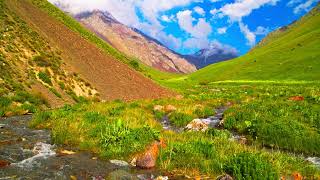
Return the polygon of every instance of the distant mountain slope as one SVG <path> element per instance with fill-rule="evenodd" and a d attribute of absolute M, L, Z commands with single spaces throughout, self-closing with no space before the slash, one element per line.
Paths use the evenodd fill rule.
<path fill-rule="evenodd" d="M 208 48 L 199 50 L 199 51 L 194 54 L 190 55 L 184 55 L 183 57 L 193 64 L 199 69 L 203 68 L 209 65 L 224 61 L 236 58 L 238 56 L 236 51 L 227 51 L 226 49 L 214 47 L 210 47 Z"/>
<path fill-rule="evenodd" d="M 247 54 L 234 60 L 223 62 L 206 67 L 192 74 L 188 77 L 190 80 L 203 81 L 234 80 L 320 80 L 320 5 L 318 4 L 313 10 L 298 21 L 286 27 L 284 27 L 272 33 L 263 40 Z"/>
<path fill-rule="evenodd" d="M 92 12 L 86 12 L 79 14 L 75 16 L 76 19 L 109 43 L 114 47 L 120 51 L 131 57 L 135 57 L 140 60 L 145 64 L 163 71 L 179 73 L 190 73 L 196 71 L 196 67 L 183 58 L 177 54 L 173 53 L 172 51 L 165 47 L 157 41 L 134 29 L 128 27 L 120 23 L 107 12 L 102 12 L 97 10 Z"/>
<path fill-rule="evenodd" d="M 63 90 L 62 85 L 59 89 L 60 82 L 65 82 L 70 78 L 71 82 L 80 82 L 78 83 L 68 83 L 69 87 L 75 95 L 79 91 L 84 90 L 89 95 L 96 92 L 100 93 L 100 98 L 104 100 L 112 100 L 116 99 L 131 100 L 145 98 L 157 98 L 171 96 L 171 92 L 161 87 L 132 68 L 116 59 L 118 56 L 123 57 L 115 51 L 108 54 L 96 45 L 80 35 L 80 33 L 73 31 L 73 27 L 80 27 L 76 21 L 70 18 L 45 0 L 36 0 L 30 1 L 37 5 L 36 7 L 27 0 L 4 0 L 12 14 L 16 14 L 17 18 L 21 20 L 27 30 L 14 32 L 12 36 L 20 36 L 27 32 L 33 31 L 30 36 L 32 42 L 27 42 L 27 35 L 17 39 L 23 43 L 17 46 L 21 48 L 15 55 L 11 52 L 5 54 L 6 60 L 11 54 L 14 58 L 16 55 L 25 57 L 27 63 L 34 55 L 44 67 L 33 70 L 36 75 L 43 71 L 37 80 L 45 85 L 49 85 L 48 90 L 51 86 L 59 90 Z M 41 7 L 50 8 L 50 13 L 54 13 L 60 17 L 59 19 L 48 15 L 45 11 L 40 10 L 37 6 Z M 54 66 L 55 69 L 48 67 L 46 63 L 55 63 L 56 59 L 60 60 L 60 66 Z M 69 19 L 70 27 L 60 22 L 60 18 Z M 46 62 L 36 56 L 37 54 L 41 55 L 45 54 Z M 31 52 L 25 50 L 23 47 L 29 47 L 31 43 Z M 54 73 L 62 70 L 67 71 L 71 73 Z M 44 44 L 37 44 L 42 38 L 46 43 Z M 26 73 L 31 69 L 25 68 L 21 73 Z M 13 58 L 13 65 L 18 63 L 19 61 Z M 92 86 L 95 89 L 87 89 Z M 94 36 L 87 34 L 93 39 Z M 49 52 L 55 50 L 54 54 Z M 86 31 L 81 29 L 82 33 Z M 22 62 L 22 68 L 25 63 Z"/>

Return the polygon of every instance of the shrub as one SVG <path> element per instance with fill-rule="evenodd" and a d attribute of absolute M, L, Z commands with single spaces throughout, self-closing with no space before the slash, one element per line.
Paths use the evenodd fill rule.
<path fill-rule="evenodd" d="M 178 112 L 174 112 L 170 114 L 169 117 L 170 120 L 173 124 L 174 125 L 178 127 L 184 127 L 193 120 L 193 117 L 192 116 L 185 113 Z"/>
<path fill-rule="evenodd" d="M 139 63 L 135 60 L 131 60 L 129 63 L 129 65 L 135 69 L 135 70 L 140 71 L 141 69 Z"/>
<path fill-rule="evenodd" d="M 230 160 L 224 167 L 224 169 L 227 173 L 232 175 L 233 176 L 237 179 L 249 180 L 270 179 L 270 180 L 279 179 L 279 173 L 274 169 L 272 164 L 265 158 L 263 157 L 259 154 L 254 154 L 246 152 L 245 152 L 234 155 Z"/>
<path fill-rule="evenodd" d="M 134 153 L 142 150 L 150 143 L 155 140 L 159 140 L 160 132 L 148 126 L 145 126 L 141 128 L 136 128 L 132 129 L 126 126 L 121 119 L 106 125 L 105 129 L 101 133 L 100 141 L 103 149 L 103 156 L 110 158 L 122 158 Z"/>
<path fill-rule="evenodd" d="M 49 111 L 40 111 L 38 112 L 34 115 L 32 120 L 30 124 L 31 127 L 35 127 L 41 124 L 50 119 L 51 115 L 51 112 Z"/>
<path fill-rule="evenodd" d="M 12 101 L 13 100 L 8 99 L 10 98 L 4 97 L 0 97 L 0 107 L 7 107 L 11 105 Z"/>
<path fill-rule="evenodd" d="M 171 169 L 189 169 L 198 170 L 204 173 L 217 172 L 221 171 L 221 163 L 219 162 L 219 158 L 217 158 L 217 152 L 213 142 L 209 140 L 200 138 L 195 138 L 182 142 L 171 142 L 168 147 L 160 151 L 160 156 L 159 160 L 164 164 L 169 163 L 166 168 Z"/>
<path fill-rule="evenodd" d="M 42 55 L 38 55 L 34 57 L 33 60 L 38 66 L 43 67 L 47 67 L 51 66 L 51 64 L 47 57 L 46 57 Z"/>
<path fill-rule="evenodd" d="M 62 98 L 62 96 L 56 89 L 52 88 L 48 89 L 59 98 Z"/>
<path fill-rule="evenodd" d="M 52 82 L 50 77 L 47 73 L 43 72 L 39 72 L 38 76 L 40 80 L 44 81 L 43 82 L 52 86 Z"/>

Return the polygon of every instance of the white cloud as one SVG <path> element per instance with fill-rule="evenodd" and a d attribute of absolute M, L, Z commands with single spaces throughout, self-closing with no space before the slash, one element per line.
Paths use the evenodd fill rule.
<path fill-rule="evenodd" d="M 301 2 L 303 0 L 290 0 L 287 4 L 288 7 L 292 7 L 292 6 Z"/>
<path fill-rule="evenodd" d="M 209 52 L 213 54 L 219 54 L 221 52 L 223 54 L 227 54 L 237 56 L 238 52 L 238 50 L 231 46 L 226 44 L 222 44 L 222 43 L 216 40 L 215 40 L 211 42 L 209 46 L 210 51 Z"/>
<path fill-rule="evenodd" d="M 269 5 L 274 5 L 280 0 L 238 0 L 234 3 L 227 4 L 220 9 L 220 10 L 224 15 L 228 16 L 231 20 L 236 21 L 240 21 L 242 18 L 243 17 L 250 15 L 252 11 L 259 8 L 264 5 L 271 4 Z"/>
<path fill-rule="evenodd" d="M 205 14 L 205 13 L 204 9 L 198 6 L 196 6 L 195 8 L 194 6 L 194 11 L 198 14 L 202 16 L 206 15 Z"/>
<path fill-rule="evenodd" d="M 221 27 L 223 28 L 218 28 L 217 30 L 218 34 L 225 34 L 227 31 L 227 27 Z"/>
<path fill-rule="evenodd" d="M 242 18 L 248 16 L 253 12 L 251 11 L 258 9 L 263 6 L 266 5 L 276 5 L 276 3 L 281 0 L 237 0 L 233 3 L 230 3 L 223 6 L 222 8 L 218 9 L 213 9 L 209 12 L 214 16 L 212 17 L 218 17 L 222 18 L 224 16 L 228 16 L 232 23 L 233 22 L 238 22 L 240 30 L 244 35 L 248 41 L 248 45 L 252 46 L 255 44 L 256 40 L 256 35 L 260 35 L 268 33 L 263 27 L 258 27 L 256 31 L 257 32 L 254 32 L 250 31 L 249 27 L 242 22 Z M 222 29 L 220 32 L 223 33 Z M 296 0 L 291 0 L 294 1 L 298 1 Z M 219 34 L 219 29 L 218 32 Z"/>
<path fill-rule="evenodd" d="M 248 45 L 252 46 L 255 45 L 256 41 L 256 36 L 254 32 L 251 32 L 247 25 L 243 24 L 240 20 L 239 23 L 240 30 L 245 36 L 248 41 Z"/>
<path fill-rule="evenodd" d="M 294 13 L 297 14 L 298 14 L 304 11 L 304 12 L 309 11 L 311 7 L 314 3 L 319 2 L 319 0 L 307 0 L 307 1 L 300 4 L 294 8 Z"/>
<path fill-rule="evenodd" d="M 192 37 L 201 38 L 207 38 L 210 33 L 211 35 L 212 30 L 211 25 L 203 18 L 199 18 L 197 23 L 194 26 L 193 23 L 195 19 L 192 16 L 192 11 L 188 10 L 184 10 L 186 11 L 179 11 L 177 14 L 178 23 L 181 29 L 185 31 L 191 35 Z"/>
<path fill-rule="evenodd" d="M 184 48 L 188 48 L 203 49 L 208 47 L 209 45 L 209 40 L 205 38 L 197 38 L 194 37 L 190 38 L 183 42 L 183 46 Z"/>
<path fill-rule="evenodd" d="M 170 16 L 166 15 L 162 15 L 161 18 L 162 21 L 167 22 L 171 22 L 175 21 L 175 16 L 173 15 Z"/>
<path fill-rule="evenodd" d="M 263 26 L 258 26 L 255 32 L 256 35 L 265 35 L 269 33 L 270 32 L 269 28 L 261 27 Z"/>

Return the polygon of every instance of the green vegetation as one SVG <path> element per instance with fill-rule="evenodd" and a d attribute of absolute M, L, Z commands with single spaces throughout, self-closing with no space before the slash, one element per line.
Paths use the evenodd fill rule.
<path fill-rule="evenodd" d="M 318 83 L 300 83 L 294 82 L 280 83 L 262 82 L 247 83 L 239 82 L 223 82 L 200 86 L 196 85 L 185 90 L 183 99 L 171 99 L 145 100 L 128 103 L 118 101 L 103 103 L 86 103 L 73 106 L 67 106 L 61 109 L 50 111 L 48 115 L 41 112 L 37 113 L 32 123 L 34 127 L 52 129 L 54 142 L 77 146 L 85 150 L 90 150 L 99 154 L 106 159 L 117 158 L 130 161 L 134 155 L 142 151 L 154 141 L 162 138 L 167 146 L 161 149 L 158 159 L 158 167 L 163 170 L 195 176 L 201 174 L 214 177 L 222 174 L 227 173 L 239 179 L 246 179 L 250 177 L 258 179 L 267 174 L 270 179 L 276 179 L 281 176 L 290 176 L 294 172 L 298 172 L 305 177 L 320 176 L 320 171 L 297 154 L 302 153 L 310 155 L 317 155 L 316 149 L 319 137 L 318 125 L 320 88 Z M 178 127 L 183 127 L 194 118 L 199 118 L 213 115 L 214 109 L 227 104 L 234 104 L 225 112 L 224 126 L 219 129 L 210 128 L 205 132 L 186 132 L 178 133 L 162 130 L 159 120 L 165 115 L 169 116 L 171 124 Z M 233 130 L 247 138 L 247 144 L 243 145 L 234 140 L 230 140 Z M 167 112 L 165 107 L 169 105 L 176 107 L 175 111 Z M 302 101 L 289 100 L 296 96 L 305 97 Z M 165 109 L 154 110 L 155 105 L 163 106 Z M 296 156 L 286 152 L 294 152 Z M 289 134 L 282 134 L 288 130 Z"/>
<path fill-rule="evenodd" d="M 74 86 L 70 81 L 79 80 L 78 75 L 73 74 L 72 79 L 68 79 L 67 73 L 61 71 L 63 63 L 59 51 L 53 48 L 14 14 L 5 7 L 4 1 L 0 1 L 0 72 L 0 116 L 22 114 L 28 112 L 36 112 L 30 125 L 35 128 L 46 128 L 52 130 L 52 140 L 57 144 L 76 146 L 83 150 L 89 150 L 107 159 L 115 158 L 130 161 L 135 155 L 144 151 L 151 144 L 161 138 L 167 146 L 160 149 L 157 165 L 161 170 L 193 176 L 202 175 L 213 177 L 227 173 L 238 179 L 278 179 L 282 176 L 291 176 L 293 172 L 298 172 L 307 179 L 320 176 L 320 170 L 302 157 L 301 153 L 306 156 L 319 156 L 320 138 L 320 100 L 319 53 L 319 32 L 320 26 L 318 9 L 314 10 L 297 23 L 273 33 L 245 56 L 229 61 L 213 65 L 187 76 L 161 72 L 145 66 L 133 58 L 128 58 L 85 29 L 81 25 L 46 1 L 42 0 L 30 0 L 37 6 L 109 54 L 165 86 L 170 87 L 182 93 L 185 98 L 178 98 L 151 100 L 143 100 L 125 103 L 120 101 L 97 103 L 78 96 L 72 90 Z M 159 121 L 165 116 L 169 117 L 171 125 L 182 128 L 195 118 L 205 118 L 214 115 L 214 109 L 227 105 L 229 109 L 225 112 L 223 122 L 220 128 L 210 128 L 205 132 L 185 132 L 179 133 L 163 130 Z M 31 86 L 37 82 L 37 76 L 43 82 L 49 85 L 48 89 L 58 97 L 64 99 L 57 89 L 64 90 L 78 103 L 72 106 L 66 105 L 59 109 L 47 111 L 36 111 L 43 105 L 49 106 L 41 94 L 33 92 Z M 245 145 L 231 138 L 234 132 L 246 139 Z M 17 70 L 16 65 L 25 70 L 22 74 Z M 23 51 L 30 52 L 29 56 L 18 53 Z M 176 107 L 169 111 L 165 107 L 169 105 Z M 153 109 L 157 104 L 163 108 L 158 110 Z M 84 82 L 85 87 L 90 87 L 89 83 Z M 5 34 L 8 38 L 4 38 L 1 34 Z"/>
<path fill-rule="evenodd" d="M 51 86 L 53 85 L 51 80 L 50 75 L 49 76 L 47 72 L 39 72 L 38 75 L 39 79 L 43 81 L 45 83 Z"/>
<path fill-rule="evenodd" d="M 278 173 L 272 165 L 267 159 L 263 157 L 259 154 L 245 153 L 239 153 L 234 156 L 228 163 L 225 167 L 226 172 L 230 174 L 231 174 L 238 179 L 254 180 L 261 179 L 266 179 L 270 180 L 279 179 L 280 177 Z"/>

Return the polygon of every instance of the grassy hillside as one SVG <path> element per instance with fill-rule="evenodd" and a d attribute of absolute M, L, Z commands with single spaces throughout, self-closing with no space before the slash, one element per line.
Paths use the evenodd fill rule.
<path fill-rule="evenodd" d="M 306 80 L 311 81 L 316 80 L 320 80 L 320 4 L 308 14 L 298 21 L 288 26 L 282 28 L 272 33 L 267 37 L 258 45 L 247 54 L 243 56 L 233 60 L 212 65 L 198 71 L 183 79 L 183 81 L 199 82 L 203 82 L 227 80 Z M 181 82 L 181 78 L 174 81 L 177 82 Z"/>
<path fill-rule="evenodd" d="M 24 114 L 28 112 L 35 112 L 38 107 L 57 107 L 62 106 L 67 103 L 73 103 L 79 100 L 78 96 L 89 96 L 93 97 L 96 91 L 91 87 L 89 83 L 82 79 L 73 71 L 67 68 L 61 54 L 61 50 L 53 46 L 44 38 L 31 28 L 15 13 L 9 9 L 6 2 L 2 0 L 0 2 L 0 92 L 0 116 L 7 115 Z"/>

